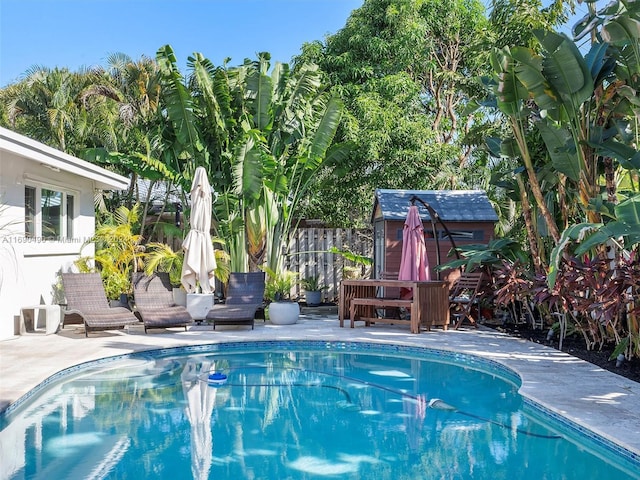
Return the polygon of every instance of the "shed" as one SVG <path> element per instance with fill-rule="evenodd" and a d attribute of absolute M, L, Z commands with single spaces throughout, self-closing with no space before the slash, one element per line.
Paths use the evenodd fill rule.
<path fill-rule="evenodd" d="M 402 251 L 403 228 L 406 217 L 413 200 L 418 208 L 423 222 L 426 247 L 431 273 L 431 278 L 448 280 L 448 272 L 437 273 L 434 269 L 440 257 L 440 265 L 457 258 L 448 254 L 453 245 L 459 246 L 468 244 L 487 243 L 493 238 L 495 222 L 499 219 L 485 192 L 481 190 L 410 190 L 376 189 L 372 219 L 374 230 L 374 270 L 376 278 L 381 278 L 384 273 L 395 273 L 399 271 Z"/>

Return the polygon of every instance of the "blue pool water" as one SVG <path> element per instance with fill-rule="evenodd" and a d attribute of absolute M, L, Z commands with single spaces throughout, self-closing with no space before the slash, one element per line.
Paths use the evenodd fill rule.
<path fill-rule="evenodd" d="M 352 479 L 640 479 L 637 463 L 545 416 L 517 395 L 519 379 L 504 368 L 469 357 L 408 348 L 322 342 L 273 343 L 269 342 L 220 345 L 134 354 L 80 366 L 54 379 L 0 419 L 0 479 L 139 479 L 146 478 L 290 479 L 345 478 Z M 213 372 L 222 374 L 214 386 L 207 380 Z"/>

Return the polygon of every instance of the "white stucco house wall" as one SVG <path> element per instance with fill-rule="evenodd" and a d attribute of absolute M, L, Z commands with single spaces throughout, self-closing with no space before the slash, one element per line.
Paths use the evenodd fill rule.
<path fill-rule="evenodd" d="M 129 182 L 127 178 L 67 154 L 4 128 L 0 127 L 0 340 L 10 338 L 19 333 L 19 319 L 21 307 L 32 305 L 56 303 L 56 287 L 59 283 L 59 271 L 69 271 L 82 251 L 82 255 L 94 255 L 93 244 L 82 246 L 95 233 L 94 196 L 95 190 L 122 190 L 127 188 Z"/>

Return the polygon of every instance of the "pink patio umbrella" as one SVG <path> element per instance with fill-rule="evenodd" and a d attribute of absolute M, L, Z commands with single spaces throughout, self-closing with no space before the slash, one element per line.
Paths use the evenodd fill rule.
<path fill-rule="evenodd" d="M 401 262 L 398 277 L 399 280 L 421 281 L 429 281 L 431 278 L 424 237 L 424 228 L 417 206 L 411 204 L 403 229 L 403 238 Z M 401 289 L 401 298 L 412 298 L 412 293 L 411 289 Z"/>

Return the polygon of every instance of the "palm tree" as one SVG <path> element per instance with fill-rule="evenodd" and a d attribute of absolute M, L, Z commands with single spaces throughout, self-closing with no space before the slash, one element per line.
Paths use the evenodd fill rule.
<path fill-rule="evenodd" d="M 13 128 L 32 138 L 69 153 L 77 154 L 79 149 L 85 146 L 86 120 L 80 104 L 81 91 L 93 80 L 91 72 L 73 73 L 66 69 L 34 67 L 26 73 L 25 78 L 6 93 L 8 119 Z"/>
<path fill-rule="evenodd" d="M 102 134 L 99 144 L 113 151 L 145 151 L 145 141 L 157 129 L 160 95 L 159 74 L 156 62 L 143 56 L 138 62 L 121 53 L 114 53 L 107 58 L 107 69 L 100 71 L 100 76 L 95 78 L 95 82 L 83 91 L 80 99 L 85 108 L 96 113 L 96 119 Z M 103 116 L 97 111 L 104 103 L 111 106 L 108 116 Z"/>

